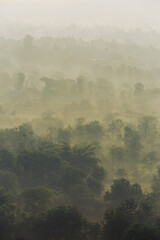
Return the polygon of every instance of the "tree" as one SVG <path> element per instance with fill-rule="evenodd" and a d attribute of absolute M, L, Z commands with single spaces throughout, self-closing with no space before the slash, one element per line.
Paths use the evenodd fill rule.
<path fill-rule="evenodd" d="M 15 171 L 15 158 L 13 154 L 9 151 L 5 149 L 1 149 L 0 152 L 0 168 L 4 170 L 11 171 Z"/>
<path fill-rule="evenodd" d="M 105 176 L 105 171 L 103 167 L 97 165 L 93 167 L 92 176 L 95 180 L 99 181 L 103 181 Z"/>
<path fill-rule="evenodd" d="M 142 93 L 144 89 L 144 85 L 143 84 L 139 82 L 140 83 L 136 83 L 135 86 L 135 95 L 138 95 Z"/>
<path fill-rule="evenodd" d="M 115 240 L 122 240 L 123 235 L 126 230 L 130 225 L 132 221 L 132 216 L 124 211 L 122 208 L 117 208 L 119 209 L 111 209 L 106 211 L 104 216 L 103 225 L 103 239 L 108 240 L 106 239 Z"/>
<path fill-rule="evenodd" d="M 59 142 L 63 142 L 68 144 L 72 143 L 71 142 L 72 128 L 70 127 L 68 127 L 64 129 L 58 129 L 57 140 Z"/>
<path fill-rule="evenodd" d="M 114 182 L 112 186 L 111 185 L 111 189 L 110 193 L 109 191 L 106 192 L 104 197 L 105 201 L 107 201 L 109 205 L 110 205 L 113 207 L 117 207 L 119 206 L 127 200 L 135 199 L 135 202 L 139 202 L 142 198 L 143 195 L 142 192 L 140 185 L 136 183 L 131 185 L 129 181 L 127 179 L 121 178 L 123 179 L 115 180 L 114 181 Z"/>
<path fill-rule="evenodd" d="M 54 195 L 52 190 L 44 187 L 42 186 L 38 186 L 40 187 L 25 189 L 21 195 L 22 204 L 24 211 L 31 214 L 36 214 L 45 211 L 50 208 L 51 208 L 53 201 L 53 195 Z"/>
<path fill-rule="evenodd" d="M 18 186 L 18 179 L 16 175 L 14 173 L 7 171 L 0 170 L 0 184 L 3 188 L 4 187 L 5 190 L 9 192 L 13 192 L 17 190 Z"/>
<path fill-rule="evenodd" d="M 144 116 L 140 122 L 139 125 L 139 130 L 142 137 L 142 138 L 147 139 L 148 137 L 151 141 L 151 139 L 154 140 L 154 139 L 157 135 L 158 129 L 157 131 L 158 122 L 157 118 L 153 116 Z"/>
<path fill-rule="evenodd" d="M 139 156 L 140 149 L 142 148 L 140 136 L 137 131 L 132 130 L 130 127 L 125 127 L 124 140 L 124 141 L 126 148 L 128 154 L 132 161 L 133 160 L 137 160 Z"/>
<path fill-rule="evenodd" d="M 17 171 L 21 181 L 22 185 L 27 187 L 36 186 L 47 184 L 49 184 L 51 179 L 50 178 L 54 173 L 58 171 L 61 165 L 61 159 L 57 156 L 53 154 L 55 153 L 44 151 L 45 152 L 35 151 L 31 152 L 27 151 L 23 151 L 18 155 L 17 160 Z"/>
<path fill-rule="evenodd" d="M 23 88 L 24 83 L 25 81 L 25 77 L 24 73 L 21 72 L 17 74 L 16 81 L 16 87 L 17 89 L 22 90 Z"/>
<path fill-rule="evenodd" d="M 144 155 L 144 156 L 142 160 L 142 162 L 145 166 L 147 168 L 152 170 L 153 167 L 159 160 L 158 156 L 157 158 L 157 153 L 153 151 L 152 151 L 148 153 Z"/>
<path fill-rule="evenodd" d="M 90 173 L 94 166 L 96 166 L 99 161 L 99 159 L 97 158 L 95 153 L 96 147 L 95 147 L 90 144 L 86 145 L 88 144 L 80 146 L 76 145 L 72 148 L 72 164 L 79 168 L 83 169 L 84 170 L 86 174 Z"/>
<path fill-rule="evenodd" d="M 37 139 L 34 134 L 33 131 L 32 127 L 30 123 L 25 123 L 17 127 L 13 128 L 9 129 L 10 128 L 4 129 L 3 128 L 0 132 L 0 135 L 1 149 L 7 149 L 8 152 L 8 148 L 9 149 L 14 152 L 19 152 L 25 149 L 33 149 L 35 145 Z"/>
<path fill-rule="evenodd" d="M 24 39 L 24 46 L 23 50 L 24 60 L 27 62 L 31 61 L 33 57 L 33 37 L 30 35 L 26 35 Z"/>
<path fill-rule="evenodd" d="M 45 83 L 45 88 L 48 89 L 49 89 L 53 88 L 55 84 L 55 80 L 52 79 L 47 77 L 44 77 L 40 79 L 41 81 Z"/>
<path fill-rule="evenodd" d="M 59 179 L 59 183 L 62 188 L 65 192 L 70 192 L 75 185 L 82 184 L 84 183 L 85 176 L 84 172 L 80 169 L 77 168 L 73 166 L 68 166 L 64 168 L 60 174 Z"/>
<path fill-rule="evenodd" d="M 7 193 L 4 189 L 4 188 L 1 187 L 0 190 L 0 239 L 4 240 L 11 239 L 13 235 L 14 231 L 13 224 L 15 219 L 14 210 L 15 209 L 13 204 L 11 203 L 12 201 L 11 195 Z"/>
<path fill-rule="evenodd" d="M 127 201 L 119 207 L 114 209 L 110 209 L 105 212 L 103 223 L 103 239 L 118 240 L 134 240 L 132 239 L 138 240 L 145 239 L 152 240 L 150 239 L 158 240 L 159 238 L 159 232 L 154 225 L 152 215 L 150 211 L 149 210 L 149 215 L 147 210 L 151 208 L 142 202 L 140 204 L 136 204 L 132 199 L 131 201 Z"/>
<path fill-rule="evenodd" d="M 75 239 L 79 240 L 80 239 L 84 239 L 87 228 L 87 221 L 85 218 L 76 208 L 68 206 L 61 206 L 57 208 L 50 210 L 43 219 L 38 220 L 34 227 L 35 231 L 39 237 L 40 239 L 44 239 L 53 240 L 51 239 L 60 240 L 68 240 Z"/>
<path fill-rule="evenodd" d="M 154 175 L 152 181 L 152 190 L 155 192 L 160 194 L 160 165 L 157 170 L 158 170 L 157 173 L 157 175 Z"/>
<path fill-rule="evenodd" d="M 85 123 L 84 125 L 86 119 L 83 117 L 79 118 L 76 119 L 75 128 L 73 134 L 77 139 L 78 137 L 78 140 L 84 140 L 85 137 L 86 139 L 85 125 Z"/>
<path fill-rule="evenodd" d="M 152 227 L 145 225 L 141 223 L 139 224 L 134 224 L 130 227 L 128 228 L 124 234 L 123 240 L 134 240 L 132 239 L 137 240 L 157 240 L 160 238 L 157 238 L 157 233 L 156 229 L 155 229 Z"/>
<path fill-rule="evenodd" d="M 83 94 L 84 90 L 84 85 L 86 81 L 85 77 L 83 76 L 79 76 L 77 79 L 77 86 L 78 94 L 81 94 L 79 95 Z"/>
<path fill-rule="evenodd" d="M 135 131 L 128 127 L 125 127 L 124 139 L 124 143 L 125 143 L 127 149 L 133 149 L 133 150 L 138 152 L 141 148 L 140 137 L 138 133 L 138 132 Z"/>
<path fill-rule="evenodd" d="M 92 141 L 99 140 L 103 135 L 104 137 L 104 132 L 103 128 L 100 124 L 99 121 L 91 121 L 91 122 L 85 125 L 84 124 L 86 134 L 88 138 L 92 140 Z"/>
<path fill-rule="evenodd" d="M 24 49 L 25 47 L 26 51 L 29 51 L 32 47 L 33 41 L 33 37 L 30 35 L 26 35 L 24 39 Z"/>
<path fill-rule="evenodd" d="M 71 145 L 66 142 L 62 142 L 61 146 L 60 144 L 58 151 L 59 149 L 59 154 L 62 160 L 68 162 L 70 162 L 71 163 L 73 159 L 72 149 Z"/>
<path fill-rule="evenodd" d="M 124 160 L 125 152 L 123 148 L 119 147 L 112 147 L 110 150 L 110 155 L 112 159 L 114 166 L 123 166 L 124 164 Z"/>
<path fill-rule="evenodd" d="M 91 177 L 90 176 L 87 180 L 87 184 L 89 188 L 92 192 L 98 196 L 101 196 L 99 195 L 103 192 L 102 191 L 104 188 L 102 183 Z"/>
<path fill-rule="evenodd" d="M 114 119 L 108 126 L 107 132 L 110 134 L 111 134 L 112 137 L 116 136 L 117 138 L 121 139 L 123 138 L 124 126 L 124 122 L 120 119 Z"/>

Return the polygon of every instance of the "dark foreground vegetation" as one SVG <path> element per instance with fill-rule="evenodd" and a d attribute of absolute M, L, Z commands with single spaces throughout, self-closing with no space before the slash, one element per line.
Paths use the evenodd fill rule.
<path fill-rule="evenodd" d="M 159 50 L 149 46 L 142 47 L 132 43 L 121 44 L 114 41 L 110 42 L 99 40 L 87 42 L 70 38 L 64 39 L 43 38 L 35 40 L 30 36 L 26 36 L 22 41 L 0 39 L 0 67 L 4 70 L 0 72 L 0 232 L 0 239 L 5 240 L 141 240 L 160 240 L 160 140 L 159 107 L 160 96 L 159 75 L 160 71 L 158 67 L 160 62 Z"/>
<path fill-rule="evenodd" d="M 140 185 L 136 181 L 141 182 L 145 189 L 144 178 L 150 177 L 154 168 L 158 168 L 159 160 L 157 152 L 143 153 L 141 149 L 141 139 L 138 132 L 129 127 L 125 127 L 122 139 L 123 143 L 123 147 L 112 146 L 109 151 L 108 156 L 104 156 L 103 147 L 100 143 L 102 138 L 106 137 L 107 132 L 99 122 L 92 122 L 85 124 L 82 119 L 78 119 L 75 127 L 71 127 L 67 130 L 58 129 L 56 141 L 49 140 L 47 136 L 40 137 L 35 134 L 30 123 L 25 123 L 17 128 L 1 130 L 0 135 L 1 142 L 0 159 L 0 239 L 48 239 L 63 240 L 78 239 L 97 240 L 101 239 L 118 240 L 120 239 L 125 240 L 160 239 L 160 168 L 152 178 L 151 183 L 151 188 L 144 192 Z M 89 144 L 80 143 L 70 144 L 64 141 L 65 138 L 70 136 L 70 140 L 79 136 L 91 139 Z M 144 169 L 144 173 L 140 174 L 140 169 Z M 145 172 L 149 166 L 149 174 Z"/>

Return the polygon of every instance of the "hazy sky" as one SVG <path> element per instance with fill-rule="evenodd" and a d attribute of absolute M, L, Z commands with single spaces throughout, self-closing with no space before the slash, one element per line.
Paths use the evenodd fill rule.
<path fill-rule="evenodd" d="M 107 25 L 125 27 L 149 27 L 157 29 L 160 29 L 160 0 L 0 0 L 0 22 L 6 23 L 11 22 L 33 23 L 35 24 L 40 23 L 58 25 L 67 25 L 73 23 L 81 25 Z"/>

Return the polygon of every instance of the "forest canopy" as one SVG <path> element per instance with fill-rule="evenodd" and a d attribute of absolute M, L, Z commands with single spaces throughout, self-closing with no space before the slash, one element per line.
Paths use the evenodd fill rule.
<path fill-rule="evenodd" d="M 160 68 L 159 48 L 148 45 L 144 46 L 133 42 L 108 41 L 104 39 L 90 40 L 84 40 L 71 37 L 61 38 L 45 37 L 35 38 L 28 34 L 22 39 L 17 40 L 0 37 L 0 200 L 0 239 L 8 240 L 12 239 L 41 240 L 134 240 L 156 240 L 160 239 L 160 117 L 159 112 L 160 90 L 159 80 Z"/>

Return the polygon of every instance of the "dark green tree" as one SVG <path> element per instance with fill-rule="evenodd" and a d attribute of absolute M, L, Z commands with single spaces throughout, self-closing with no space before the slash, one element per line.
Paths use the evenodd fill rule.
<path fill-rule="evenodd" d="M 21 195 L 22 206 L 24 210 L 24 212 L 26 212 L 30 214 L 37 214 L 41 212 L 45 211 L 51 208 L 53 203 L 53 198 L 54 194 L 52 190 L 45 187 L 39 186 L 40 187 L 33 188 L 29 188 L 24 190 Z"/>
<path fill-rule="evenodd" d="M 116 207 L 120 206 L 122 204 L 127 200 L 135 199 L 135 202 L 139 202 L 142 198 L 143 196 L 142 192 L 141 187 L 140 185 L 136 183 L 131 185 L 129 181 L 127 179 L 121 178 L 123 179 L 115 180 L 114 181 L 114 182 L 112 186 L 111 185 L 111 189 L 110 193 L 108 190 L 105 194 L 104 199 L 108 202 L 109 206 Z"/>

